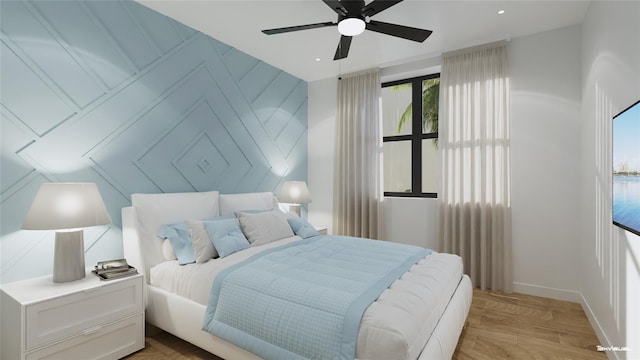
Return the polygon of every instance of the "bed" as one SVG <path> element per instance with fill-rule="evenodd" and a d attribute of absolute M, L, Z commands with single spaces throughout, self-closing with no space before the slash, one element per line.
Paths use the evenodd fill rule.
<path fill-rule="evenodd" d="M 303 239 L 296 235 L 258 246 L 253 246 L 225 257 L 187 265 L 179 265 L 177 260 L 167 260 L 166 243 L 156 235 L 163 225 L 181 222 L 190 219 L 204 219 L 221 216 L 233 217 L 239 211 L 266 211 L 280 206 L 272 193 L 222 194 L 212 191 L 198 193 L 133 194 L 131 207 L 122 208 L 123 241 L 124 253 L 129 263 L 145 274 L 146 321 L 153 325 L 227 360 L 261 358 L 253 353 L 202 329 L 211 289 L 217 275 L 231 267 L 255 256 L 289 246 L 297 246 L 305 241 L 314 241 L 321 236 Z M 360 324 L 355 353 L 357 359 L 451 359 L 471 305 L 472 287 L 469 278 L 462 273 L 462 265 L 458 256 L 433 252 L 421 259 L 387 289 L 365 310 Z"/>

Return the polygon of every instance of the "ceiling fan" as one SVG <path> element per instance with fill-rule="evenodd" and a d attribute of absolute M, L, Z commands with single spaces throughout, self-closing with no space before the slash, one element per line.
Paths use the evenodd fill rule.
<path fill-rule="evenodd" d="M 327 22 L 262 30 L 262 32 L 268 35 L 333 26 L 337 26 L 341 36 L 334 58 L 334 60 L 342 59 L 347 57 L 353 36 L 361 34 L 365 29 L 384 34 L 418 42 L 423 42 L 431 35 L 432 31 L 406 26 L 371 20 L 371 17 L 404 0 L 375 0 L 366 5 L 364 0 L 321 0 L 326 4 L 338 15 L 338 22 Z"/>

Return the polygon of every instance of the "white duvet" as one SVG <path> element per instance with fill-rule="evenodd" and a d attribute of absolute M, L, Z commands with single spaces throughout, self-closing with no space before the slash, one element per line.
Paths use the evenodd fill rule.
<path fill-rule="evenodd" d="M 459 256 L 434 252 L 423 259 L 383 292 L 379 298 L 367 308 L 362 318 L 356 353 L 357 359 L 417 359 L 457 287 L 462 275 L 462 263 Z M 167 261 L 154 266 L 150 272 L 150 284 L 164 290 L 172 292 L 206 306 L 213 281 L 218 273 L 228 267 L 244 260 L 261 251 L 298 240 L 297 236 L 264 245 L 250 248 L 221 259 L 214 259 L 202 264 L 178 265 L 177 261 Z"/>

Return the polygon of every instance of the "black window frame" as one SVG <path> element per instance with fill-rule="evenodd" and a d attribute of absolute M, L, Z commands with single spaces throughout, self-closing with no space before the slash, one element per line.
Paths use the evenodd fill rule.
<path fill-rule="evenodd" d="M 407 197 L 430 198 L 437 198 L 437 193 L 431 192 L 422 192 L 422 142 L 426 139 L 438 139 L 438 132 L 432 133 L 423 133 L 422 124 L 422 93 L 423 81 L 438 78 L 440 78 L 440 73 L 431 74 L 405 79 L 387 82 L 381 84 L 381 88 L 410 83 L 412 84 L 412 129 L 411 134 L 405 135 L 383 136 L 383 142 L 406 141 L 411 141 L 411 192 L 390 192 L 384 191 L 384 197 Z"/>

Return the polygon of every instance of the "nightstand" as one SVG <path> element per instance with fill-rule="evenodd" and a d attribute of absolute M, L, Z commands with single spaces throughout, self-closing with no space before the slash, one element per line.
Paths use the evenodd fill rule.
<path fill-rule="evenodd" d="M 144 276 L 140 274 L 129 277 L 107 281 L 102 281 L 87 270 L 86 278 L 80 280 L 66 283 L 53 283 L 51 275 L 2 285 L 1 299 L 2 333 L 1 359 L 85 359 L 90 358 L 117 359 L 144 348 L 144 302 L 143 291 Z"/>
<path fill-rule="evenodd" d="M 320 235 L 327 235 L 328 233 L 327 227 L 315 227 L 314 225 L 314 228 L 318 231 Z"/>

